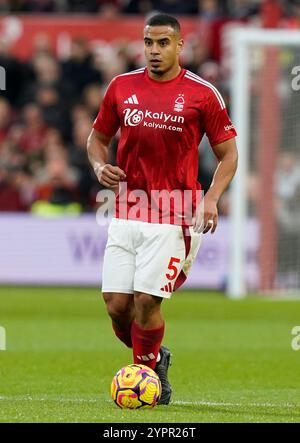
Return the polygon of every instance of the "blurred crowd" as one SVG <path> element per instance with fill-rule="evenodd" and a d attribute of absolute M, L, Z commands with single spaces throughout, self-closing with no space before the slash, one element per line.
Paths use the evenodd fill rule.
<path fill-rule="evenodd" d="M 156 10 L 167 13 L 180 14 L 203 14 L 208 17 L 213 18 L 223 15 L 228 15 L 231 17 L 236 17 L 247 16 L 255 13 L 261 1 L 259 0 L 224 0 L 222 1 L 214 0 L 120 0 L 0 0 L 0 11 L 4 12 L 41 13 L 92 13 L 103 12 L 108 8 L 116 13 L 143 14 Z"/>
<path fill-rule="evenodd" d="M 5 66 L 7 77 L 7 86 L 0 96 L 0 210 L 15 211 L 31 210 L 39 212 L 38 202 L 50 202 L 58 208 L 79 212 L 94 209 L 95 197 L 99 187 L 88 163 L 86 152 L 86 143 L 93 120 L 97 114 L 104 92 L 105 76 L 100 68 L 95 66 L 95 61 L 86 41 L 80 38 L 73 41 L 71 55 L 67 60 L 59 61 L 52 53 L 49 42 L 46 37 L 38 39 L 33 57 L 27 62 L 22 62 L 13 58 L 9 52 L 9 48 L 4 42 L 0 42 L 0 65 Z M 130 62 L 124 69 L 131 69 Z"/>
<path fill-rule="evenodd" d="M 206 18 L 213 19 L 220 17 L 240 18 L 246 18 L 258 13 L 263 0 L 162 0 L 0 0 L 0 13 L 87 13 L 104 13 L 106 12 L 118 14 L 147 14 L 154 10 L 167 13 L 178 14 L 197 14 Z M 300 4 L 300 0 L 278 0 L 281 5 L 287 14 L 294 14 L 294 8 Z"/>

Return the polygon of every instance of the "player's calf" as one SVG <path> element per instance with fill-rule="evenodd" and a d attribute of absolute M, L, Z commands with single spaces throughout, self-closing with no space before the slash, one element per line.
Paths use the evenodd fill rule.
<path fill-rule="evenodd" d="M 112 326 L 114 331 L 116 335 L 127 347 L 132 348 L 131 331 L 132 322 L 134 318 L 134 311 L 133 296 L 129 294 L 125 294 L 103 293 L 103 297 L 107 307 L 107 311 L 112 320 Z"/>

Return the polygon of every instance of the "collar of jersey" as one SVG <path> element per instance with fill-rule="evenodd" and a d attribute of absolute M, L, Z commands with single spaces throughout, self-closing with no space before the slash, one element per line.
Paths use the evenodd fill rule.
<path fill-rule="evenodd" d="M 175 77 L 172 79 L 165 81 L 161 81 L 155 80 L 150 77 L 148 73 L 148 69 L 146 66 L 145 72 L 147 80 L 153 84 L 155 84 L 159 86 L 161 85 L 170 84 L 170 83 L 178 81 L 179 79 L 183 77 L 186 71 L 185 69 L 181 68 L 181 70 L 179 74 Z"/>

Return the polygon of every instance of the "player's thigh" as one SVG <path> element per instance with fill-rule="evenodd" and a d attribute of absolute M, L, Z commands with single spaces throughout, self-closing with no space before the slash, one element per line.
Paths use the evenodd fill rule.
<path fill-rule="evenodd" d="M 108 231 L 108 239 L 104 255 L 102 274 L 102 293 L 123 294 L 133 294 L 133 285 L 135 270 L 135 255 L 131 245 L 130 232 L 127 225 L 121 221 L 113 219 Z"/>
<path fill-rule="evenodd" d="M 144 229 L 144 240 L 142 246 L 137 250 L 136 269 L 134 281 L 134 291 L 148 294 L 169 299 L 174 289 L 175 282 L 184 265 L 187 253 L 183 230 L 182 226 L 171 225 L 145 224 Z"/>

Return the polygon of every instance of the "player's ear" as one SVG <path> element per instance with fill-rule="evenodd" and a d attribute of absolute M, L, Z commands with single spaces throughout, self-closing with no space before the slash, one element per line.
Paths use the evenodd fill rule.
<path fill-rule="evenodd" d="M 178 41 L 177 46 L 177 54 L 179 55 L 182 51 L 184 44 L 184 42 L 182 38 L 181 37 Z"/>

